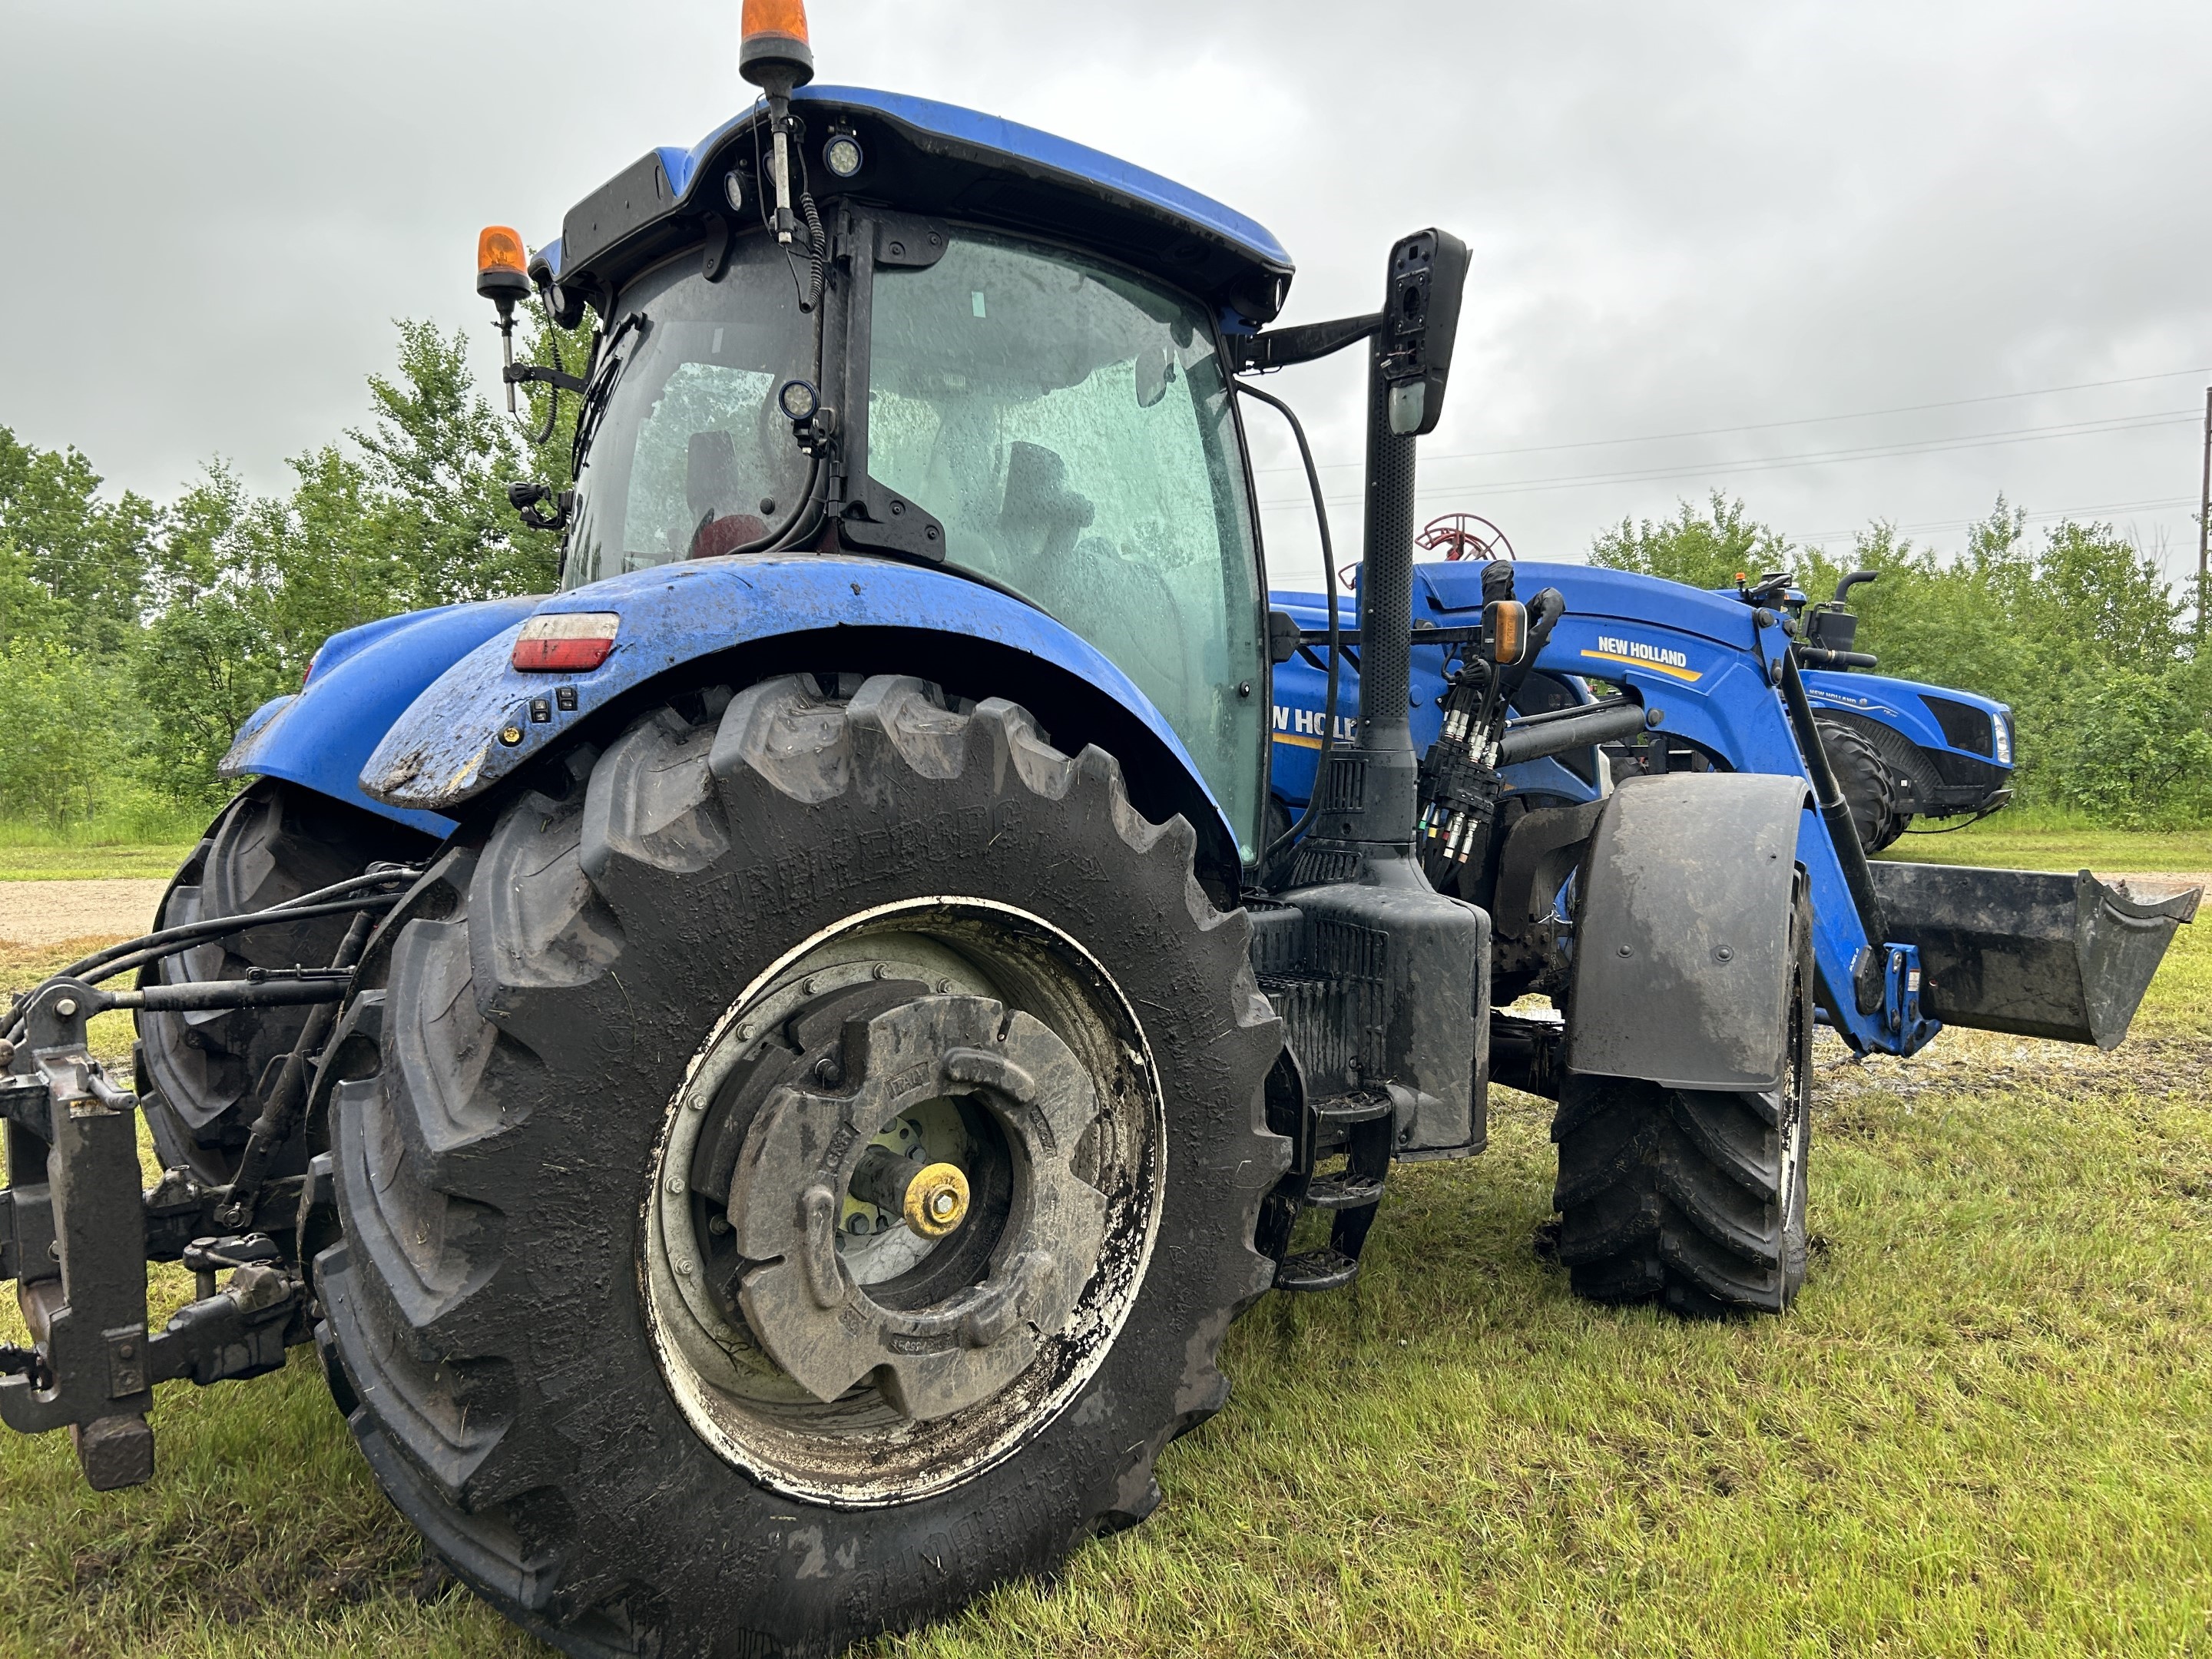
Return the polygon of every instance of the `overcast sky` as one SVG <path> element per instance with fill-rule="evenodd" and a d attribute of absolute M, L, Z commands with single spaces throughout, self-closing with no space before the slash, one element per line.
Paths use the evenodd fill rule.
<path fill-rule="evenodd" d="M 1477 510 L 1504 525 L 1524 556 L 1579 557 L 1600 527 L 1723 489 L 1793 538 L 1836 545 L 1877 516 L 1945 549 L 2002 493 L 2035 514 L 2104 517 L 2192 568 L 2205 386 L 2212 375 L 2212 7 L 2199 3 L 1501 3 L 1201 0 L 811 0 L 821 76 L 988 108 L 1128 157 L 1218 197 L 1272 227 L 1299 264 L 1286 321 L 1372 309 L 1392 239 L 1432 222 L 1465 237 L 1475 258 L 1447 416 L 1423 451 L 1423 511 Z M 112 483 L 166 499 L 216 454 L 264 490 L 286 485 L 285 459 L 363 418 L 365 374 L 390 366 L 395 316 L 471 329 L 489 367 L 495 340 L 471 282 L 476 228 L 498 220 L 546 240 L 573 200 L 653 144 L 690 143 L 748 100 L 734 70 L 736 0 L 657 3 L 0 0 L 0 422 L 32 443 L 79 446 Z M 1278 376 L 1318 439 L 1345 556 L 1357 549 L 1357 370 L 1328 364 Z M 1262 474 L 1276 580 L 1316 569 L 1296 473 Z M 1291 459 L 1261 412 L 1253 417 L 1266 469 Z"/>

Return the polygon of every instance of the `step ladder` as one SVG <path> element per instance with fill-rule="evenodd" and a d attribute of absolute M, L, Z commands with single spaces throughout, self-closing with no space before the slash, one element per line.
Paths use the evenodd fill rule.
<path fill-rule="evenodd" d="M 1261 1241 L 1279 1261 L 1273 1287 L 1289 1292 L 1315 1292 L 1346 1287 L 1358 1277 L 1361 1252 L 1379 1207 L 1397 1137 L 1396 1107 L 1388 1091 L 1377 1088 L 1307 1101 L 1294 1133 L 1292 1166 L 1269 1195 L 1261 1219 Z M 1328 1244 L 1319 1249 L 1286 1255 L 1298 1217 L 1313 1211 L 1333 1215 Z M 1325 1176 L 1314 1173 L 1322 1161 L 1340 1152 L 1346 1158 L 1342 1171 Z"/>

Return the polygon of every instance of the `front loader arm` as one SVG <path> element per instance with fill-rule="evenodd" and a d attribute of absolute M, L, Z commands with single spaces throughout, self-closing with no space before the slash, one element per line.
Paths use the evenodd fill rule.
<path fill-rule="evenodd" d="M 2191 887 L 2115 888 L 2081 871 L 2077 878 L 2014 871 L 1868 862 L 1843 807 L 1778 612 L 1679 589 L 1692 604 L 1650 591 L 1675 586 L 1552 566 L 1570 605 L 1538 660 L 1547 672 L 1606 679 L 1642 704 L 1646 730 L 1679 738 L 1729 771 L 1802 777 L 1810 787 L 1796 845 L 1812 899 L 1818 1004 L 1824 1018 L 1857 1053 L 1912 1054 L 1948 1023 L 2111 1047 L 2123 1036 L 2176 927 L 2193 918 L 2199 891 Z"/>

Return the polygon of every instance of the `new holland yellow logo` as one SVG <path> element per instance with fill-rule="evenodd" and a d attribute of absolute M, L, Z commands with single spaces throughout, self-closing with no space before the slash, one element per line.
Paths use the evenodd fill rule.
<path fill-rule="evenodd" d="M 1597 637 L 1595 649 L 1583 648 L 1579 654 L 1584 658 L 1626 664 L 1692 684 L 1702 678 L 1702 672 L 1689 668 L 1687 654 L 1676 649 L 1655 646 L 1643 641 L 1600 634 Z"/>

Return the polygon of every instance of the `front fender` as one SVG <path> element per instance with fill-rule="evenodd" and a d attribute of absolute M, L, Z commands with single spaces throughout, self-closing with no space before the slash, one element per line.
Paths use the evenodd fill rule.
<path fill-rule="evenodd" d="M 269 776 L 295 782 L 441 838 L 453 829 L 453 820 L 434 812 L 391 803 L 364 793 L 358 782 L 362 766 L 382 736 L 434 681 L 487 638 L 513 628 L 544 601 L 538 595 L 453 605 L 383 619 L 331 636 L 317 653 L 307 684 L 299 694 L 274 700 L 248 718 L 217 769 L 222 777 Z"/>
<path fill-rule="evenodd" d="M 1797 845 L 1808 793 L 1802 778 L 1712 772 L 1625 779 L 1607 801 L 1583 866 L 1576 931 L 1565 1063 L 1576 1073 L 1646 1079 L 1668 1087 L 1752 1091 L 1778 1087 L 1783 1072 Z"/>
<path fill-rule="evenodd" d="M 359 771 L 360 788 L 393 808 L 446 815 L 489 790 L 629 692 L 690 663 L 751 644 L 851 629 L 914 630 L 1010 648 L 1087 684 L 1134 717 L 1182 767 L 1235 844 L 1236 833 L 1180 738 L 1143 692 L 1093 646 L 1041 611 L 969 580 L 934 570 L 863 558 L 805 554 L 734 557 L 636 571 L 559 594 L 532 606 L 537 614 L 613 613 L 620 617 L 612 653 L 597 670 L 580 675 L 516 672 L 509 661 L 522 615 L 441 674 L 390 726 Z M 866 670 L 865 663 L 823 665 Z"/>

